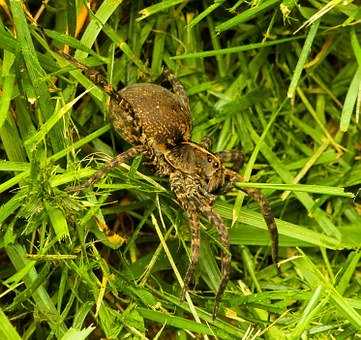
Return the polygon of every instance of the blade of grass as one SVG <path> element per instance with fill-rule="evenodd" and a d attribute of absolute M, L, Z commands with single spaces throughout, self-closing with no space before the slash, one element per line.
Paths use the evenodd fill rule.
<path fill-rule="evenodd" d="M 202 278 L 206 283 L 209 288 L 215 293 L 218 289 L 221 278 L 221 274 L 216 261 L 216 253 L 212 249 L 211 245 L 211 241 L 206 239 L 206 240 L 202 239 L 200 246 L 200 255 L 199 266 L 201 273 Z M 215 241 L 218 242 L 217 238 L 215 237 Z"/>
<path fill-rule="evenodd" d="M 321 284 L 324 289 L 326 294 L 332 302 L 332 307 L 336 309 L 340 316 L 346 318 L 356 329 L 361 330 L 361 317 L 355 310 L 347 301 L 335 288 L 328 280 L 319 270 L 316 265 L 312 262 L 310 258 L 305 255 L 304 256 L 294 261 L 298 269 L 304 276 L 311 286 L 317 287 Z"/>
<path fill-rule="evenodd" d="M 19 208 L 23 203 L 23 194 L 18 192 L 18 193 L 13 196 L 5 203 L 0 206 L 0 229 L 5 229 L 5 227 L 2 223 Z"/>
<path fill-rule="evenodd" d="M 54 206 L 52 206 L 49 202 L 45 202 L 45 206 L 52 225 L 54 229 L 55 233 L 56 236 L 59 241 L 65 239 L 70 240 L 70 235 L 68 225 L 65 217 L 63 212 L 58 208 Z"/>
<path fill-rule="evenodd" d="M 312 216 L 317 222 L 327 235 L 333 236 L 337 239 L 340 239 L 340 232 L 328 217 L 324 211 L 319 208 L 313 209 L 315 203 L 311 196 L 306 193 L 296 192 L 295 191 L 295 195 L 299 201 L 303 204 L 307 211 L 312 212 Z M 267 146 L 264 141 L 260 149 L 260 150 L 263 155 L 282 179 L 284 181 L 288 184 L 292 184 L 294 179 L 292 175 L 286 169 L 282 162 L 278 158 L 268 146 Z M 249 127 L 250 132 L 252 137 L 256 143 L 258 142 L 260 137 L 258 135 L 252 127 Z"/>
<path fill-rule="evenodd" d="M 0 311 L 0 335 L 1 339 L 6 340 L 18 340 L 22 339 L 15 329 L 12 325 L 10 321 L 5 314 L 1 308 Z"/>
<path fill-rule="evenodd" d="M 309 55 L 311 51 L 312 45 L 320 24 L 320 21 L 315 21 L 312 25 L 308 33 L 304 44 L 301 52 L 296 66 L 289 86 L 287 94 L 288 98 L 294 99 L 296 89 L 298 86 L 302 71 Z"/>
<path fill-rule="evenodd" d="M 246 327 L 240 324 L 234 325 L 231 324 L 226 321 L 219 319 L 212 320 L 212 316 L 200 308 L 197 308 L 197 311 L 202 319 L 203 319 L 207 322 L 207 326 L 214 332 L 216 332 L 222 337 L 224 336 L 231 335 L 233 339 L 237 338 L 242 338 L 244 335 Z M 181 303 L 178 297 L 174 297 L 174 296 L 168 293 L 164 293 L 163 298 L 181 309 L 186 310 L 187 306 L 186 303 Z M 223 332 L 219 334 L 218 332 Z"/>
<path fill-rule="evenodd" d="M 257 49 L 264 48 L 285 43 L 304 38 L 302 37 L 293 37 L 289 38 L 286 38 L 273 41 L 269 41 L 257 43 L 253 43 L 245 45 L 226 48 L 215 50 L 205 51 L 201 52 L 189 53 L 171 57 L 171 59 L 175 60 L 186 59 L 203 58 L 216 56 L 228 54 L 238 53 L 251 50 Z"/>
<path fill-rule="evenodd" d="M 208 6 L 203 6 L 206 8 L 200 14 L 193 18 L 189 24 L 187 25 L 187 29 L 191 29 L 195 26 L 201 21 L 205 18 L 211 13 L 225 2 L 225 0 L 215 0 L 214 3 Z"/>
<path fill-rule="evenodd" d="M 340 121 L 340 129 L 343 133 L 344 132 L 348 131 L 353 111 L 359 94 L 359 90 L 361 86 L 361 67 L 358 67 L 357 71 L 354 76 L 347 92 L 342 111 Z"/>
<path fill-rule="evenodd" d="M 263 189 L 284 190 L 288 190 L 296 192 L 304 192 L 329 195 L 339 196 L 343 197 L 354 198 L 355 196 L 353 193 L 344 191 L 344 188 L 339 187 L 323 186 L 317 185 L 295 184 L 287 184 L 265 183 L 238 182 L 237 187 L 241 188 L 245 188 L 250 187 Z"/>
<path fill-rule="evenodd" d="M 317 114 L 317 113 L 305 95 L 303 91 L 300 87 L 297 87 L 297 93 L 301 99 L 308 111 L 312 116 L 315 120 L 318 125 L 324 133 L 327 138 L 337 151 L 340 151 L 345 148 L 338 144 L 336 142 L 329 132 L 325 126 L 320 120 Z"/>
<path fill-rule="evenodd" d="M 104 0 L 101 4 L 96 13 L 95 12 L 96 19 L 93 17 L 90 22 L 87 26 L 84 32 L 80 41 L 82 44 L 88 48 L 92 47 L 102 29 L 102 25 L 99 25 L 99 22 L 105 24 L 118 7 L 124 0 Z M 75 58 L 80 59 L 87 57 L 87 53 L 83 51 L 77 50 L 75 53 Z"/>
<path fill-rule="evenodd" d="M 327 3 L 327 4 L 314 14 L 299 27 L 294 33 L 295 34 L 299 31 L 305 27 L 310 25 L 314 23 L 314 22 L 318 20 L 328 12 L 338 5 L 342 3 L 343 0 L 332 0 Z"/>
<path fill-rule="evenodd" d="M 351 278 L 355 272 L 356 268 L 358 267 L 361 256 L 361 252 L 358 250 L 350 253 L 347 260 L 345 264 L 344 271 L 339 279 L 337 284 L 336 286 L 336 290 L 342 295 L 346 293 L 346 291 L 349 287 Z"/>
<path fill-rule="evenodd" d="M 175 316 L 156 311 L 138 307 L 137 309 L 140 314 L 145 318 L 159 323 L 164 324 L 170 325 L 174 327 L 205 335 L 210 335 L 212 336 L 217 335 L 224 339 L 232 339 L 232 337 L 226 333 L 222 331 L 218 331 L 211 328 L 207 325 L 200 324 L 190 320 L 177 316 Z"/>
<path fill-rule="evenodd" d="M 158 13 L 183 2 L 187 2 L 184 0 L 164 0 L 160 2 L 145 8 L 140 11 L 139 10 L 140 17 L 136 19 L 137 22 L 141 21 L 150 16 Z"/>
<path fill-rule="evenodd" d="M 316 163 L 317 161 L 327 149 L 330 142 L 326 141 L 312 154 L 312 155 L 306 163 L 305 163 L 303 167 L 294 179 L 294 184 L 297 184 L 311 169 Z M 290 193 L 290 191 L 286 191 L 281 197 L 282 201 L 286 200 Z"/>
<path fill-rule="evenodd" d="M 280 235 L 284 235 L 288 237 L 319 246 L 332 249 L 340 249 L 348 246 L 347 243 L 339 241 L 337 238 L 328 236 L 288 222 L 276 219 L 278 230 Z M 243 208 L 240 213 L 239 222 L 252 226 L 262 230 L 268 230 L 263 217 L 260 213 L 256 213 L 248 209 Z M 232 218 L 232 206 L 225 203 L 217 202 L 216 209 L 223 218 L 231 220 Z M 236 240 L 241 240 L 242 236 L 238 237 L 238 233 L 242 233 L 242 228 L 241 228 L 235 224 L 231 231 L 234 242 L 242 243 Z M 270 242 L 267 236 L 267 244 Z"/>
<path fill-rule="evenodd" d="M 258 5 L 248 9 L 244 11 L 240 14 L 216 26 L 215 30 L 219 33 L 223 32 L 248 21 L 268 10 L 277 6 L 277 4 L 281 1 L 277 0 L 265 0 L 258 4 Z"/>
<path fill-rule="evenodd" d="M 20 172 L 25 171 L 30 169 L 30 164 L 26 162 L 16 162 L 12 161 L 0 160 L 0 171 L 12 172 L 15 171 L 15 172 L 20 171 Z"/>
<path fill-rule="evenodd" d="M 62 340 L 75 340 L 73 339 L 80 340 L 84 340 L 88 339 L 90 335 L 96 328 L 95 326 L 88 326 L 87 328 L 81 329 L 70 328 L 63 336 L 61 339 Z"/>
<path fill-rule="evenodd" d="M 49 118 L 54 109 L 54 106 L 49 94 L 48 87 L 46 81 L 46 73 L 39 62 L 35 48 L 32 41 L 30 32 L 24 12 L 23 13 L 22 1 L 18 0 L 10 0 L 10 6 L 17 34 L 17 37 L 21 46 L 21 50 L 32 85 L 41 111 L 45 119 Z M 63 147 L 62 128 L 61 124 L 57 124 L 49 135 L 54 151 L 60 151 Z"/>
<path fill-rule="evenodd" d="M 173 258 L 165 241 L 162 233 L 160 229 L 157 221 L 153 213 L 151 215 L 152 222 L 156 230 L 158 236 L 165 252 L 174 272 L 179 283 L 182 288 L 183 288 L 184 284 L 184 282 L 174 262 Z M 199 317 L 196 311 L 190 296 L 188 292 L 185 293 L 185 298 L 188 304 L 192 314 L 196 322 L 200 324 L 201 322 Z M 157 197 L 157 201 L 158 211 L 160 215 L 161 216 L 162 216 L 158 195 Z M 165 227 L 162 217 L 161 219 L 162 222 L 164 229 Z"/>
<path fill-rule="evenodd" d="M 40 143 L 51 130 L 68 111 L 72 109 L 76 102 L 81 99 L 84 95 L 91 91 L 91 88 L 82 93 L 77 97 L 70 102 L 60 107 L 60 104 L 56 105 L 54 113 L 49 118 L 46 123 L 44 123 L 38 132 L 34 135 L 25 141 L 25 146 L 30 146 L 33 150 L 39 142 Z"/>
<path fill-rule="evenodd" d="M 0 99 L 0 129 L 1 129 L 6 119 L 9 112 L 9 108 L 14 86 L 15 76 L 11 70 L 15 57 L 12 53 L 5 51 L 4 54 L 4 58 L 2 68 L 2 85 L 3 83 L 2 95 Z"/>
<path fill-rule="evenodd" d="M 159 75 L 161 72 L 162 65 L 164 54 L 164 47 L 165 39 L 166 35 L 164 33 L 168 24 L 168 23 L 165 17 L 161 16 L 159 16 L 157 20 L 156 29 L 156 35 L 154 41 L 152 56 L 151 73 L 154 75 Z"/>
<path fill-rule="evenodd" d="M 78 141 L 70 145 L 66 148 L 54 154 L 50 157 L 49 158 L 50 161 L 54 161 L 58 160 L 67 155 L 68 152 L 73 152 L 83 146 L 87 144 L 93 140 L 101 136 L 107 132 L 111 129 L 111 124 L 107 124 L 95 131 L 89 134 Z"/>
<path fill-rule="evenodd" d="M 328 301 L 328 299 L 322 297 L 323 293 L 323 288 L 320 284 L 314 291 L 309 301 L 306 306 L 298 323 L 294 328 L 291 333 L 289 337 L 291 339 L 299 339 L 314 317 L 319 313 L 321 308 L 323 308 Z"/>
<path fill-rule="evenodd" d="M 0 193 L 2 193 L 22 181 L 29 176 L 30 172 L 30 169 L 29 171 L 25 171 L 15 176 L 4 182 L 0 184 Z"/>
<path fill-rule="evenodd" d="M 270 119 L 259 140 L 253 150 L 250 158 L 246 165 L 244 172 L 244 178 L 246 182 L 249 180 L 253 168 L 260 150 L 260 148 L 268 133 L 271 127 L 275 120 L 282 110 L 287 101 L 286 98 L 278 108 L 279 109 L 275 110 Z M 239 220 L 239 213 L 241 209 L 243 203 L 244 193 L 238 193 L 236 199 L 233 211 L 233 215 L 232 226 L 238 218 Z"/>
<path fill-rule="evenodd" d="M 56 336 L 60 338 L 67 330 L 67 329 L 56 309 L 51 298 L 50 297 L 43 286 L 41 286 L 33 292 L 33 298 L 36 305 L 39 311 L 45 319 L 49 324 L 52 330 Z M 23 248 L 19 245 L 13 245 L 5 248 L 5 249 L 15 268 L 19 271 L 31 262 L 25 258 L 26 253 Z M 29 272 L 27 274 L 24 278 L 24 281 L 27 287 L 31 287 L 35 280 L 37 279 L 38 275 L 34 268 L 30 268 Z"/>

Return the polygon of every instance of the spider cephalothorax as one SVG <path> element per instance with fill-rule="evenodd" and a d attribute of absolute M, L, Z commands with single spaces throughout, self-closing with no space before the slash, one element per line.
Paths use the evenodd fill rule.
<path fill-rule="evenodd" d="M 223 152 L 216 154 L 211 153 L 205 146 L 191 142 L 191 116 L 188 97 L 183 87 L 169 70 L 165 70 L 164 75 L 172 87 L 171 91 L 155 84 L 145 83 L 130 85 L 119 91 L 114 91 L 101 74 L 95 70 L 89 69 L 72 58 L 66 55 L 65 57 L 83 71 L 94 83 L 102 88 L 110 96 L 109 117 L 116 131 L 127 141 L 133 145 L 130 149 L 118 155 L 85 183 L 72 190 L 79 190 L 93 184 L 109 171 L 139 154 L 143 154 L 153 166 L 159 175 L 169 177 L 170 186 L 175 195 L 178 202 L 186 212 L 189 219 L 192 235 L 191 241 L 192 257 L 184 281 L 182 297 L 187 290 L 199 257 L 200 233 L 199 216 L 203 215 L 217 228 L 222 246 L 221 255 L 221 280 L 216 296 L 213 313 L 213 318 L 216 314 L 219 302 L 224 292 L 229 277 L 231 256 L 229 249 L 229 239 L 228 230 L 222 219 L 213 209 L 213 205 L 217 192 L 225 192 L 232 187 L 233 182 L 242 180 L 241 176 L 235 171 L 224 167 L 224 163 L 233 162 L 236 166 L 242 159 L 239 152 Z M 278 247 L 278 235 L 276 225 L 267 201 L 257 189 L 246 188 L 243 190 L 259 203 L 271 236 L 272 244 L 272 262 L 277 263 Z"/>
<path fill-rule="evenodd" d="M 173 147 L 168 149 L 165 154 L 165 158 L 168 163 L 172 165 L 173 168 L 185 174 L 194 176 L 198 176 L 207 183 L 208 192 L 211 193 L 224 185 L 224 169 L 221 159 L 201 146 L 191 142 L 183 142 Z"/>

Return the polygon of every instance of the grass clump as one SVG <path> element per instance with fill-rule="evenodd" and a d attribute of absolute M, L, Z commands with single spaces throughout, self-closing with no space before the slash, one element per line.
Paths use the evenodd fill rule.
<path fill-rule="evenodd" d="M 361 182 L 359 113 L 360 109 L 361 53 L 358 22 L 361 6 L 351 1 L 235 1 L 115 1 L 89 2 L 69 0 L 43 2 L 10 0 L 1 3 L 0 44 L 1 52 L 0 143 L 0 213 L 1 275 L 0 332 L 2 339 L 85 338 L 122 338 L 185 337 L 192 335 L 225 339 L 244 338 L 355 338 L 361 330 L 360 267 L 360 206 L 357 199 Z M 217 258 L 219 243 L 216 231 L 204 221 L 202 232 L 201 258 L 197 271 L 195 289 L 185 303 L 179 300 L 181 282 L 188 263 L 190 234 L 183 212 L 173 201 L 167 182 L 153 174 L 139 158 L 106 176 L 95 188 L 76 195 L 65 191 L 66 187 L 89 177 L 106 160 L 128 147 L 107 122 L 106 96 L 59 54 L 59 50 L 68 52 L 87 65 L 101 69 L 111 83 L 118 88 L 136 82 L 157 80 L 164 65 L 177 74 L 189 93 L 193 117 L 193 141 L 209 136 L 213 141 L 212 151 L 243 149 L 247 160 L 241 174 L 268 197 L 279 226 L 283 276 L 279 276 L 270 262 L 268 233 L 258 208 L 238 190 L 251 184 L 242 183 L 228 195 L 217 200 L 216 209 L 229 226 L 232 246 L 232 273 L 218 319 L 213 321 L 210 314 L 220 275 Z"/>

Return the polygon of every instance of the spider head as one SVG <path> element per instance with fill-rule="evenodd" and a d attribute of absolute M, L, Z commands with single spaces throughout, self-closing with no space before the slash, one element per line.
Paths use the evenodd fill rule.
<path fill-rule="evenodd" d="M 198 175 L 207 185 L 208 192 L 214 192 L 224 184 L 224 168 L 221 159 L 204 148 L 197 144 L 189 142 L 184 142 L 170 149 L 165 155 L 166 160 L 176 169 L 190 175 Z"/>

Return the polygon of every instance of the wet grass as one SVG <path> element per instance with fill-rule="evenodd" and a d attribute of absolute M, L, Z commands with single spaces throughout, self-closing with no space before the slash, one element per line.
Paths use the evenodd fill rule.
<path fill-rule="evenodd" d="M 23 4 L 18 0 L 1 1 L 0 44 L 2 51 L 0 113 L 0 212 L 1 276 L 0 333 L 2 339 L 87 338 L 186 338 L 195 335 L 225 339 L 246 338 L 355 338 L 361 330 L 360 267 L 360 206 L 356 197 L 361 183 L 359 114 L 361 93 L 360 5 L 351 1 L 243 1 L 194 1 L 168 0 L 157 3 L 139 1 L 105 0 L 87 10 L 81 1 L 51 1 L 45 6 L 34 1 Z M 195 279 L 196 284 L 184 303 L 179 300 L 182 282 L 190 256 L 190 235 L 184 213 L 175 203 L 166 180 L 158 177 L 138 158 L 108 175 L 95 187 L 76 194 L 64 189 L 91 176 L 106 160 L 129 147 L 112 129 L 107 120 L 107 96 L 59 54 L 59 50 L 67 52 L 89 66 L 99 68 L 116 88 L 142 81 L 157 81 L 165 65 L 177 75 L 190 96 L 193 119 L 192 139 L 197 142 L 208 136 L 213 140 L 212 151 L 242 149 L 246 156 L 246 163 L 241 172 L 248 182 L 238 184 L 237 189 L 217 200 L 216 209 L 229 226 L 232 246 L 232 274 L 216 321 L 211 318 L 214 295 L 219 283 L 218 238 L 215 229 L 203 219 L 201 256 Z M 282 276 L 278 275 L 270 260 L 270 240 L 258 207 L 242 193 L 241 188 L 250 185 L 260 188 L 270 202 L 277 221 L 280 235 Z"/>

